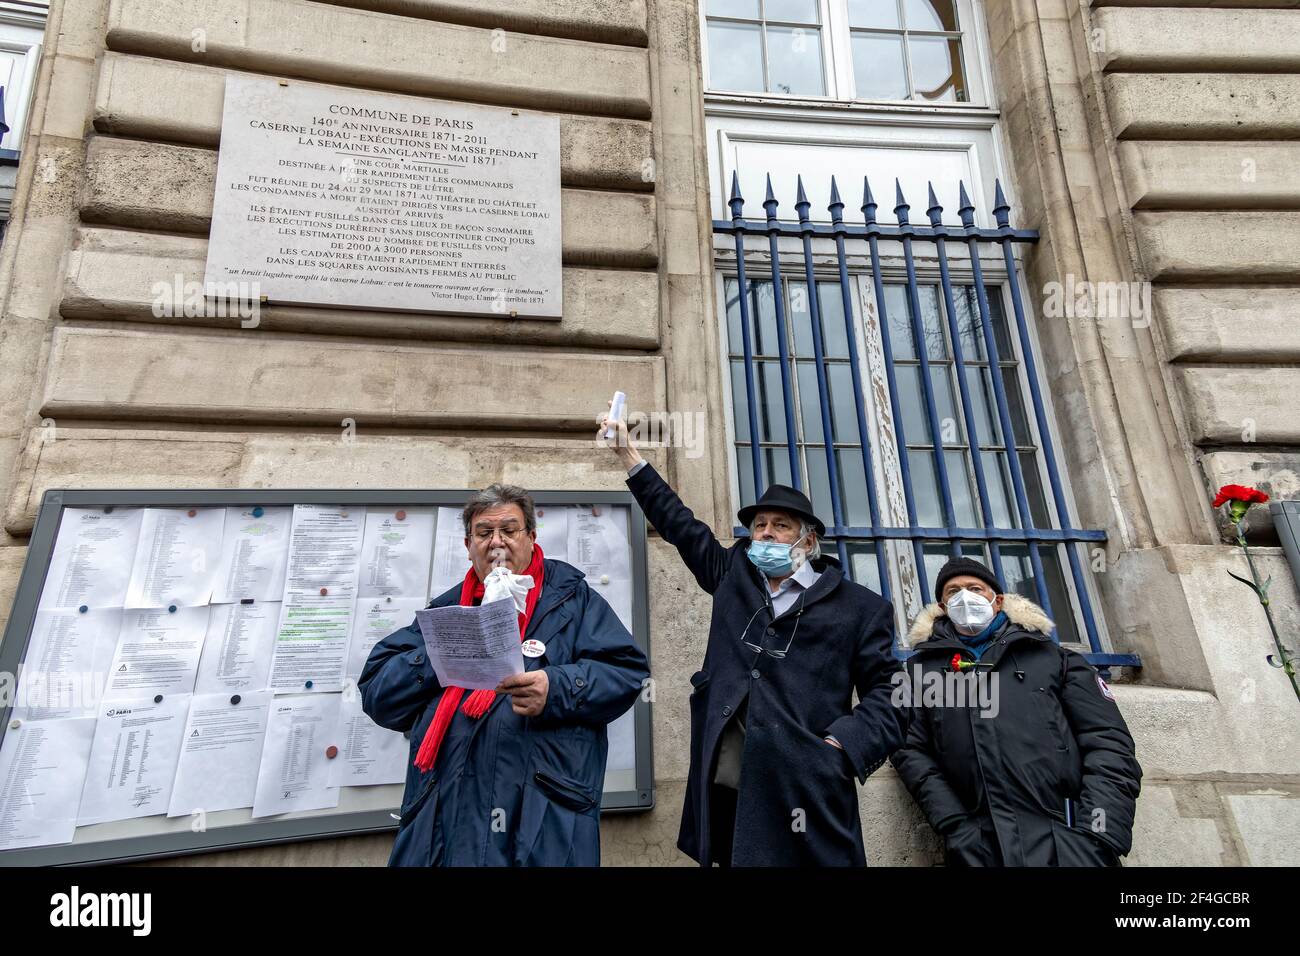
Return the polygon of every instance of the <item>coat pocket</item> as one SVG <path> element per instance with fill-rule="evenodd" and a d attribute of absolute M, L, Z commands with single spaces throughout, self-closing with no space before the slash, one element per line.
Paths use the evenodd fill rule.
<path fill-rule="evenodd" d="M 515 840 L 514 863 L 518 866 L 552 866 L 595 865 L 598 860 L 598 794 L 576 782 L 543 769 L 534 769 L 525 782 L 519 825 Z M 595 859 L 588 859 L 591 850 L 595 850 Z"/>
<path fill-rule="evenodd" d="M 1116 867 L 1121 865 L 1118 856 L 1111 847 L 1087 831 L 1052 820 L 1051 824 L 1052 836 L 1056 854 L 1056 865 L 1063 867 Z"/>

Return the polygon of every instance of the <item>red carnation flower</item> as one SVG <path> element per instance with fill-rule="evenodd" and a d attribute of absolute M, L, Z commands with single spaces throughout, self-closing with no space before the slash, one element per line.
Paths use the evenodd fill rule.
<path fill-rule="evenodd" d="M 1270 499 L 1267 494 L 1252 487 L 1232 484 L 1220 487 L 1212 505 L 1217 508 L 1230 501 L 1239 501 L 1247 505 L 1266 502 Z"/>

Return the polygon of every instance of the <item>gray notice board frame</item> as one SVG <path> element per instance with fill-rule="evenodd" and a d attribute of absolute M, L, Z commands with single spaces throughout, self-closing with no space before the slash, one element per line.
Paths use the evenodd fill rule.
<path fill-rule="evenodd" d="M 64 507 L 216 507 L 316 505 L 462 506 L 474 492 L 470 490 L 320 489 L 213 489 L 193 490 L 51 489 L 44 494 L 0 650 L 0 673 L 17 674 L 28 647 Z M 197 833 L 190 831 L 138 837 L 0 851 L 0 866 L 45 865 L 100 865 L 320 839 L 396 831 L 397 824 L 387 811 L 362 811 L 277 820 L 273 818 Z M 633 583 L 633 638 L 649 657 L 649 631 L 646 518 L 630 491 L 546 491 L 531 492 L 536 504 L 561 506 L 610 505 L 628 507 Z M 603 793 L 602 813 L 652 810 L 655 802 L 650 702 L 640 694 L 634 707 L 635 771 L 636 789 Z M 8 729 L 12 704 L 6 700 L 0 708 L 0 743 Z"/>

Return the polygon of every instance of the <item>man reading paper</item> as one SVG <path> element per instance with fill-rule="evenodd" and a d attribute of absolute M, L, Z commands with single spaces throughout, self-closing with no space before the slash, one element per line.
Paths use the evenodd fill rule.
<path fill-rule="evenodd" d="M 364 711 L 380 726 L 410 734 L 411 752 L 397 838 L 388 864 L 395 866 L 594 866 L 599 864 L 599 810 L 607 753 L 606 726 L 632 706 L 648 674 L 647 659 L 606 601 L 589 588 L 582 572 L 566 563 L 545 558 L 536 541 L 535 504 L 524 488 L 495 484 L 475 495 L 464 509 L 465 542 L 472 565 L 463 582 L 436 598 L 429 607 L 480 605 L 485 581 L 496 563 L 533 579 L 518 617 L 524 648 L 524 672 L 507 678 L 493 691 L 441 686 L 427 658 L 424 639 L 416 622 L 388 636 L 373 648 L 359 681 Z"/>

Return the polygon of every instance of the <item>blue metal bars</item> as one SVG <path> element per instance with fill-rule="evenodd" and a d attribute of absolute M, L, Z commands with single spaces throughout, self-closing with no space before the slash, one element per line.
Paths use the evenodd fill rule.
<path fill-rule="evenodd" d="M 846 223 L 837 183 L 830 181 L 829 224 L 813 221 L 801 176 L 796 182 L 796 222 L 782 221 L 769 176 L 762 220 L 746 220 L 737 175 L 732 177 L 729 220 L 714 221 L 714 234 L 732 236 L 736 254 L 734 291 L 728 279 L 733 373 L 743 358 L 745 415 L 754 493 L 783 476 L 765 473 L 763 448 L 788 455 L 792 485 L 807 490 L 819 508 L 828 506 L 833 525 L 827 530 L 845 567 L 869 543 L 882 594 L 892 596 L 888 541 L 910 542 L 921 600 L 932 600 L 927 563 L 939 544 L 947 554 L 984 551 L 1002 581 L 1030 579 L 1039 604 L 1052 614 L 1052 593 L 1068 605 L 1056 610 L 1074 632 L 1070 596 L 1056 557 L 1065 549 L 1073 590 L 1094 664 L 1140 666 L 1137 656 L 1103 652 L 1078 545 L 1106 540 L 1104 531 L 1073 528 L 1053 446 L 1013 252 L 1013 243 L 1036 241 L 1035 231 L 1013 229 L 1000 183 L 995 190 L 996 229 L 979 228 L 964 184 L 959 184 L 961 226 L 945 226 L 934 188 L 929 189 L 928 225 L 911 223 L 908 204 L 896 180 L 896 226 L 879 224 L 870 184 L 865 182 L 861 225 Z M 862 341 L 847 243 L 864 239 L 879 329 L 886 395 L 868 401 L 867 379 L 858 350 Z M 907 524 L 890 523 L 881 512 L 886 484 L 878 466 L 894 475 L 892 462 L 874 459 L 870 408 L 879 410 L 881 427 L 897 449 L 897 483 Z M 761 432 L 756 355 L 773 365 L 770 342 L 755 350 L 760 320 L 777 341 L 781 403 L 761 406 L 772 427 Z M 745 236 L 767 236 L 763 278 L 751 279 L 755 258 L 746 261 Z M 1007 277 L 991 289 L 986 285 L 980 253 L 1001 254 Z M 793 239 L 803 248 L 800 277 L 784 276 L 780 255 L 796 255 Z M 915 243 L 932 244 L 925 276 L 919 275 Z M 1016 356 L 1002 303 L 1009 298 L 1019 350 Z M 949 243 L 965 243 L 970 258 L 953 263 Z M 842 310 L 846 348 L 831 321 L 836 307 Z M 848 479 L 845 469 L 861 453 L 861 473 Z M 1040 467 L 1050 489 L 1053 518 L 1041 489 Z M 1036 446 L 1022 409 L 1032 404 Z M 890 245 L 890 270 L 882 268 L 882 241 Z M 805 376 L 809 357 L 815 373 L 815 395 Z M 1021 392 L 1018 363 L 1022 363 L 1029 401 Z M 813 467 L 824 453 L 825 477 Z M 778 418 L 784 422 L 784 436 L 775 433 Z M 905 371 L 910 392 L 899 387 Z M 770 291 L 770 305 L 756 295 Z"/>

